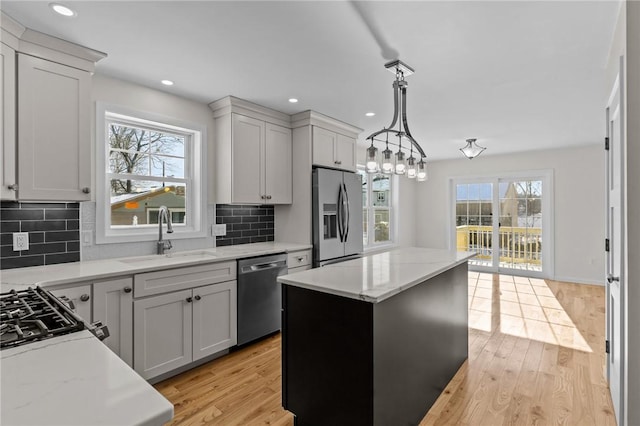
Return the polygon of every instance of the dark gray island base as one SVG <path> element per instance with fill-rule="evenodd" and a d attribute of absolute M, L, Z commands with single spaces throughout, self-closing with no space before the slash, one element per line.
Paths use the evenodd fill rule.
<path fill-rule="evenodd" d="M 296 426 L 389 426 L 418 425 L 448 383 L 468 356 L 467 265 L 466 260 L 441 273 L 376 303 L 287 284 L 284 280 L 282 321 L 283 407 L 296 415 Z"/>

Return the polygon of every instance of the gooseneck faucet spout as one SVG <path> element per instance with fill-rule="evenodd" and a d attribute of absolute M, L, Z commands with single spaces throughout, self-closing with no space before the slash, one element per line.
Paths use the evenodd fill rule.
<path fill-rule="evenodd" d="M 159 233 L 159 239 L 157 243 L 157 254 L 165 254 L 165 250 L 169 250 L 172 248 L 172 244 L 170 240 L 163 240 L 162 224 L 164 219 L 167 225 L 167 233 L 173 233 L 170 210 L 164 205 L 159 207 L 158 215 Z"/>

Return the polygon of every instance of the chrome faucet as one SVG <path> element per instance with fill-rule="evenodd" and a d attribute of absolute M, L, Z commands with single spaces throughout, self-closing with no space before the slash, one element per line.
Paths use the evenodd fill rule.
<path fill-rule="evenodd" d="M 167 225 L 167 233 L 173 233 L 170 210 L 164 205 L 159 207 L 158 215 L 159 233 L 159 239 L 157 243 L 157 254 L 161 255 L 164 254 L 166 250 L 170 250 L 172 248 L 172 244 L 170 240 L 163 240 L 162 226 L 163 218 Z"/>

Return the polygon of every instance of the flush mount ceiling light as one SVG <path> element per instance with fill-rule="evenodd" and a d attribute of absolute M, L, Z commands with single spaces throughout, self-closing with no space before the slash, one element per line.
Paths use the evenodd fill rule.
<path fill-rule="evenodd" d="M 77 16 L 77 13 L 73 10 L 66 6 L 62 4 L 56 3 L 50 3 L 49 6 L 51 8 L 56 12 L 61 15 L 67 17 L 73 17 Z"/>
<path fill-rule="evenodd" d="M 476 142 L 477 139 L 466 139 L 467 145 L 459 150 L 469 159 L 473 159 L 482 153 L 486 148 L 479 146 Z"/>
<path fill-rule="evenodd" d="M 368 112 L 365 114 L 368 118 L 369 117 L 375 116 L 375 113 L 373 112 Z"/>
<path fill-rule="evenodd" d="M 164 79 L 165 80 L 161 80 L 161 83 L 166 86 L 170 86 L 174 85 L 174 82 L 170 80 Z"/>
<path fill-rule="evenodd" d="M 399 60 L 386 63 L 385 68 L 395 74 L 396 78 L 392 86 L 394 93 L 394 113 L 392 121 L 389 126 L 371 134 L 366 138 L 372 142 L 367 150 L 366 169 L 367 173 L 377 173 L 405 175 L 409 178 L 414 178 L 418 181 L 425 181 L 427 176 L 425 159 L 426 155 L 421 147 L 411 134 L 408 126 L 406 112 L 406 93 L 407 83 L 404 77 L 415 73 L 411 67 Z M 374 146 L 376 141 L 385 143 L 385 148 L 381 153 L 383 159 L 379 159 L 379 150 Z M 398 151 L 394 154 L 389 148 L 390 144 L 398 147 Z M 384 140 L 375 138 L 382 134 L 386 135 Z M 409 157 L 405 159 L 405 150 L 409 150 Z M 414 155 L 414 149 L 419 156 L 419 161 Z M 393 139 L 390 143 L 389 139 L 390 134 Z"/>
<path fill-rule="evenodd" d="M 290 98 L 288 101 L 291 103 L 297 103 L 298 101 L 298 99 L 296 98 Z"/>

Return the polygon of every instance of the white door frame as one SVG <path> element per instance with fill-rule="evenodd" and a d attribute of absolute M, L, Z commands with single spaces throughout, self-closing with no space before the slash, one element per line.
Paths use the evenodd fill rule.
<path fill-rule="evenodd" d="M 454 177 L 450 178 L 450 198 L 449 209 L 450 249 L 456 249 L 456 229 L 455 225 L 456 207 L 456 184 L 474 183 L 492 183 L 496 189 L 501 181 L 510 180 L 543 180 L 542 209 L 542 238 L 543 244 L 542 259 L 543 271 L 538 271 L 521 270 L 500 268 L 499 257 L 499 250 L 493 250 L 493 267 L 470 265 L 470 269 L 483 272 L 516 274 L 524 276 L 540 278 L 554 278 L 554 221 L 553 212 L 554 188 L 553 169 L 544 169 L 542 170 L 514 171 L 505 173 Z M 492 247 L 498 247 L 499 237 L 499 223 L 494 219 L 493 226 Z M 498 191 L 493 190 L 492 211 L 497 212 L 499 217 L 500 208 Z"/>
<path fill-rule="evenodd" d="M 605 111 L 606 117 L 606 133 L 609 143 L 609 150 L 605 150 L 605 179 L 606 183 L 605 220 L 605 236 L 610 243 L 610 250 L 605 252 L 606 315 L 606 339 L 610 345 L 610 349 L 606 356 L 607 378 L 618 424 L 624 426 L 626 417 L 626 332 L 626 292 L 625 261 L 626 257 L 625 248 L 625 199 L 624 195 L 625 179 L 624 108 L 624 57 L 620 56 L 619 71 L 610 93 Z M 615 194 L 619 210 L 617 215 L 620 222 L 620 235 L 616 236 L 612 228 L 611 205 L 611 192 L 619 192 Z M 617 188 L 612 187 L 613 172 L 612 163 L 616 158 L 612 151 L 620 153 L 615 166 L 619 167 L 619 179 Z M 619 377 L 613 377 L 612 363 L 616 358 L 619 354 Z M 611 124 L 614 119 L 618 119 L 618 138 L 613 138 Z M 614 323 L 619 324 L 620 329 L 618 338 L 613 331 Z M 612 307 L 611 303 L 617 295 L 618 300 L 617 307 Z M 615 259 L 619 259 L 619 265 L 614 265 Z M 608 281 L 614 277 L 619 281 Z"/>

